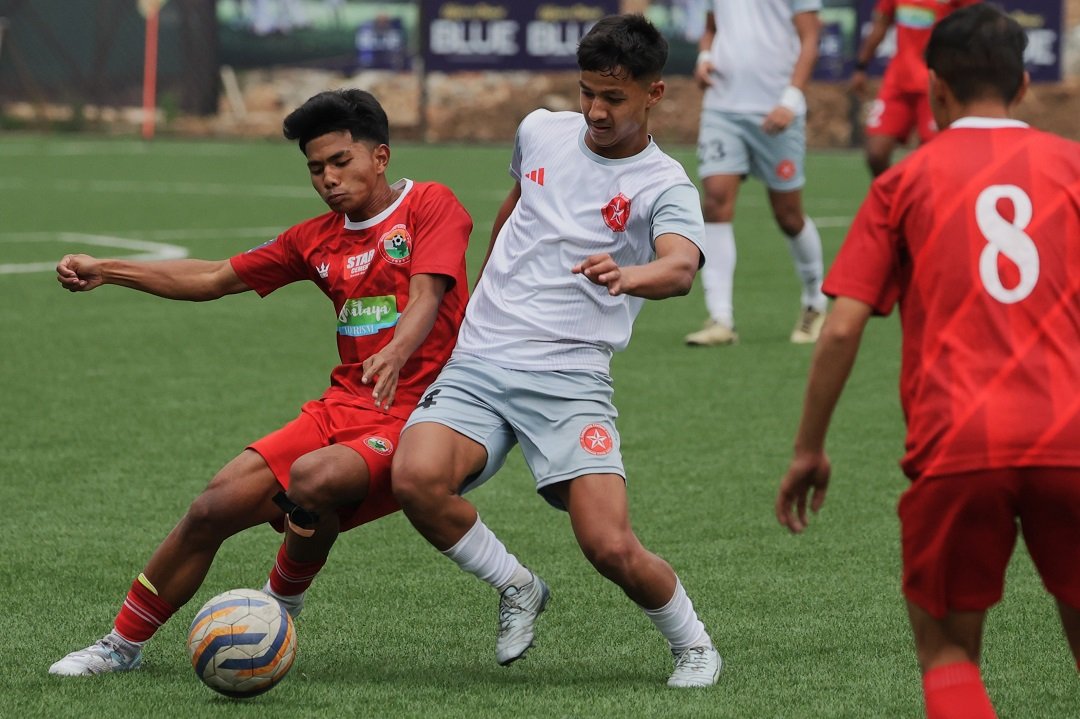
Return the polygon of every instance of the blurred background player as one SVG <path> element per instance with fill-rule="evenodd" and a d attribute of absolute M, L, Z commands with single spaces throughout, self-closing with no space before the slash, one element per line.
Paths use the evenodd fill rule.
<path fill-rule="evenodd" d="M 567 513 L 580 549 L 595 568 L 642 608 L 666 639 L 676 663 L 667 685 L 674 687 L 702 687 L 716 684 L 722 661 L 671 565 L 642 546 L 631 527 L 610 373 L 610 356 L 628 345 L 633 323 L 645 300 L 687 294 L 700 263 L 701 211 L 697 191 L 680 164 L 662 152 L 648 134 L 649 112 L 665 95 L 661 74 L 667 58 L 667 43 L 654 26 L 638 14 L 601 18 L 581 41 L 577 51 L 581 113 L 535 110 L 520 123 L 509 169 L 516 182 L 496 216 L 488 258 L 471 299 L 453 357 L 412 415 L 394 465 L 394 491 L 412 525 L 434 546 L 464 570 L 493 586 L 500 594 L 496 658 L 502 666 L 518 660 L 533 644 L 535 623 L 550 597 L 546 583 L 512 556 L 458 491 L 479 485 L 497 471 L 514 445 L 519 444 L 542 497 Z"/>
<path fill-rule="evenodd" d="M 995 716 L 978 669 L 985 612 L 1002 597 L 1005 572 L 1019 529 L 1044 585 L 1056 599 L 1068 643 L 1080 670 L 1080 251 L 1080 145 L 1007 118 L 1028 85 L 1022 57 L 1027 40 L 1021 26 L 993 6 L 981 3 L 950 15 L 935 27 L 925 55 L 930 69 L 930 101 L 942 134 L 875 180 L 824 285 L 836 300 L 815 352 L 791 465 L 782 481 L 774 508 L 780 522 L 796 533 L 806 528 L 806 502 L 816 512 L 824 501 L 831 468 L 824 447 L 829 420 L 855 358 L 865 324 L 872 314 L 886 315 L 899 303 L 903 341 L 900 392 L 908 432 L 902 468 L 912 481 L 899 503 L 904 591 L 922 673 L 927 715 L 932 719 L 984 719 Z"/>
<path fill-rule="evenodd" d="M 396 511 L 388 474 L 399 433 L 412 408 L 449 356 L 467 302 L 465 253 L 473 222 L 446 187 L 404 179 L 389 185 L 385 173 L 390 159 L 388 119 L 374 96 L 359 90 L 318 93 L 284 120 L 284 137 L 297 142 L 306 159 L 311 182 L 331 211 L 290 228 L 271 241 L 228 260 L 181 259 L 156 262 L 101 260 L 85 255 L 66 255 L 57 266 L 59 283 L 73 292 L 90 291 L 104 284 L 120 285 L 170 299 L 204 301 L 255 289 L 262 297 L 291 282 L 313 281 L 334 303 L 340 364 L 331 372 L 331 385 L 320 399 L 305 403 L 297 419 L 252 444 L 221 469 L 156 551 L 131 586 L 110 633 L 88 648 L 71 653 L 49 667 L 53 675 L 91 675 L 139 668 L 145 641 L 198 591 L 223 540 L 243 530 L 269 521 L 287 532 L 264 590 L 281 601 L 295 617 L 301 610 L 305 591 L 326 560 L 339 532 Z"/>
<path fill-rule="evenodd" d="M 932 138 L 938 129 L 929 105 L 927 92 L 928 82 L 924 53 L 934 24 L 956 9 L 974 4 L 981 0 L 878 0 L 875 6 L 871 29 L 857 53 L 855 67 L 851 80 L 851 90 L 862 97 L 867 87 L 867 70 L 890 27 L 895 25 L 895 54 L 889 62 L 876 98 L 867 115 L 865 148 L 867 164 L 875 178 L 888 168 L 897 145 L 906 143 L 914 130 L 921 144 Z"/>
<path fill-rule="evenodd" d="M 805 90 L 818 55 L 821 0 L 712 0 L 694 76 L 705 90 L 698 146 L 699 173 L 702 181 L 706 264 L 701 272 L 708 318 L 703 328 L 684 337 L 688 345 L 702 346 L 731 344 L 737 341 L 733 309 L 733 290 L 736 256 L 733 222 L 740 183 L 749 173 L 764 181 L 775 220 L 786 237 L 802 287 L 800 315 L 790 338 L 793 343 L 813 343 L 818 336 L 828 303 L 820 288 L 824 272 L 821 242 L 816 225 L 803 212 L 801 188 L 805 185 Z"/>

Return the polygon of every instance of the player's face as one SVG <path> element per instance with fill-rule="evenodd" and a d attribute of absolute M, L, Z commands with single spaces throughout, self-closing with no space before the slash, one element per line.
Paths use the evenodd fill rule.
<path fill-rule="evenodd" d="M 348 130 L 325 134 L 309 141 L 304 150 L 313 187 L 331 210 L 346 214 L 351 220 L 360 221 L 373 217 L 385 208 L 386 195 L 390 192 L 385 179 L 385 171 L 389 161 L 390 151 L 389 146 L 354 140 Z"/>
<path fill-rule="evenodd" d="M 663 81 L 643 82 L 620 71 L 610 74 L 591 71 L 581 71 L 579 80 L 581 109 L 587 123 L 586 145 L 599 155 L 610 158 L 629 157 L 644 149 L 648 143 L 648 110 L 660 101 L 664 93 Z"/>

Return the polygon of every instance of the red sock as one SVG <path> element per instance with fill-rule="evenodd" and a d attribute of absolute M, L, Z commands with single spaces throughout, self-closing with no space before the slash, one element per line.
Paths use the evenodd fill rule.
<path fill-rule="evenodd" d="M 972 662 L 959 662 L 937 667 L 926 672 L 923 677 L 923 688 L 928 719 L 996 719 L 996 715 L 981 679 L 979 668 Z"/>
<path fill-rule="evenodd" d="M 141 643 L 147 641 L 178 609 L 160 598 L 137 578 L 133 583 L 115 620 L 115 631 L 128 641 Z"/>
<path fill-rule="evenodd" d="M 311 585 L 314 579 L 325 563 L 326 559 L 315 562 L 298 562 L 288 558 L 284 542 L 279 549 L 275 564 L 269 575 L 270 588 L 276 594 L 283 596 L 294 596 L 302 593 Z"/>

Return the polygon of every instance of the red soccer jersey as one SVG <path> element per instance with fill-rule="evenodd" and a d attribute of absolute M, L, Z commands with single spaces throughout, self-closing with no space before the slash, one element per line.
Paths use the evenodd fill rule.
<path fill-rule="evenodd" d="M 924 54 L 934 25 L 939 21 L 957 9 L 980 2 L 982 0 L 879 0 L 875 11 L 890 19 L 895 26 L 896 38 L 896 51 L 885 72 L 883 84 L 894 93 L 924 93 L 928 91 L 928 75 Z"/>
<path fill-rule="evenodd" d="M 416 274 L 440 274 L 453 278 L 453 285 L 447 290 L 431 332 L 402 368 L 391 414 L 405 419 L 451 354 L 468 299 L 465 253 L 472 227 L 471 218 L 449 189 L 436 183 L 415 183 L 404 179 L 404 189 L 396 201 L 378 216 L 363 222 L 350 222 L 340 213 L 329 212 L 289 228 L 272 241 L 230 259 L 239 277 L 262 296 L 296 280 L 312 280 L 334 302 L 340 363 L 331 373 L 331 385 L 323 395 L 365 407 L 373 407 L 372 386 L 361 383 L 363 361 L 383 348 L 393 337 L 395 327 L 408 302 L 410 278 Z"/>
<path fill-rule="evenodd" d="M 1080 144 L 1009 121 L 968 118 L 961 120 L 875 180 L 825 281 L 825 293 L 863 301 L 884 315 L 899 301 L 903 343 L 900 393 L 907 424 L 906 454 L 901 465 L 910 477 L 1019 466 L 1080 467 Z"/>

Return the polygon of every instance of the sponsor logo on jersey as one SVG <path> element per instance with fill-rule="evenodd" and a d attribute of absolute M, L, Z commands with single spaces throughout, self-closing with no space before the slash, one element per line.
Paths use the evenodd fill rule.
<path fill-rule="evenodd" d="M 796 164 L 790 159 L 783 160 L 776 166 L 775 171 L 776 176 L 781 180 L 787 181 L 792 179 L 795 175 L 796 171 Z"/>
<path fill-rule="evenodd" d="M 383 455 L 390 455 L 394 450 L 394 446 L 388 439 L 377 436 L 370 436 L 364 439 L 364 444 L 371 449 L 376 452 Z"/>
<path fill-rule="evenodd" d="M 525 178 L 534 182 L 541 186 L 544 186 L 545 168 L 541 167 L 541 168 L 528 172 L 525 176 Z"/>
<path fill-rule="evenodd" d="M 254 252 L 262 248 L 275 243 L 278 239 L 278 237 L 274 237 L 246 251 L 245 254 Z"/>
<path fill-rule="evenodd" d="M 324 262 L 316 266 L 316 270 L 320 278 L 326 279 L 328 276 L 330 267 L 329 264 Z"/>
<path fill-rule="evenodd" d="M 621 193 L 620 193 L 613 198 L 602 208 L 601 213 L 605 224 L 614 232 L 621 232 L 625 231 L 629 217 L 631 204 L 631 200 Z"/>
<path fill-rule="evenodd" d="M 607 429 L 601 425 L 597 424 L 588 424 L 581 432 L 579 436 L 579 441 L 582 448 L 587 452 L 594 455 L 607 455 L 613 448 L 613 441 L 611 436 Z"/>
<path fill-rule="evenodd" d="M 937 19 L 937 14 L 932 8 L 928 8 L 907 4 L 899 4 L 896 10 L 895 19 L 896 25 L 921 30 L 928 30 L 932 28 Z"/>
<path fill-rule="evenodd" d="M 399 319 L 396 296 L 392 295 L 347 299 L 338 315 L 338 334 L 355 337 L 372 335 L 383 329 L 394 327 Z"/>
<path fill-rule="evenodd" d="M 383 235 L 379 242 L 379 249 L 383 257 L 388 261 L 394 264 L 405 264 L 410 260 L 412 238 L 404 224 L 397 224 Z"/>
<path fill-rule="evenodd" d="M 358 255 L 354 255 L 347 258 L 345 264 L 347 278 L 352 278 L 367 272 L 375 256 L 375 250 L 372 249 Z"/>

